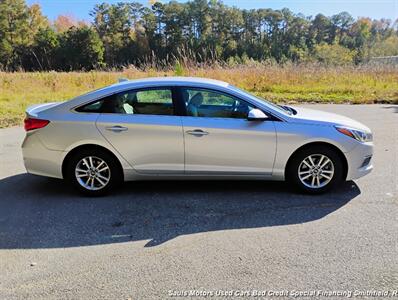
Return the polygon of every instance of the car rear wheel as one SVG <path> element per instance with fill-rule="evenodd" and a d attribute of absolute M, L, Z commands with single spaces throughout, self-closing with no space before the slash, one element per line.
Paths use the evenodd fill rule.
<path fill-rule="evenodd" d="M 317 146 L 305 148 L 297 153 L 295 155 L 289 163 L 287 170 L 287 180 L 297 188 L 302 191 L 313 194 L 316 194 L 324 192 L 328 190 L 343 180 L 343 164 L 337 152 L 331 148 L 324 146 Z"/>
<path fill-rule="evenodd" d="M 105 151 L 97 149 L 91 150 L 87 149 L 74 154 L 69 161 L 67 169 L 67 178 L 72 184 L 76 188 L 83 193 L 90 196 L 97 196 L 105 194 L 115 187 L 121 180 L 121 171 L 114 157 Z"/>

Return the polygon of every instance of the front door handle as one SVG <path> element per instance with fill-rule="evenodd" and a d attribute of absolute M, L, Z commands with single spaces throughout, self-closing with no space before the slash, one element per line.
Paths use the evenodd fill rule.
<path fill-rule="evenodd" d="M 115 132 L 127 131 L 128 129 L 127 127 L 119 126 L 113 126 L 111 127 L 106 127 L 106 131 L 107 130 Z"/>
<path fill-rule="evenodd" d="M 191 135 L 198 136 L 202 136 L 207 135 L 210 133 L 205 131 L 204 131 L 200 129 L 197 129 L 193 130 L 189 130 L 185 132 Z"/>

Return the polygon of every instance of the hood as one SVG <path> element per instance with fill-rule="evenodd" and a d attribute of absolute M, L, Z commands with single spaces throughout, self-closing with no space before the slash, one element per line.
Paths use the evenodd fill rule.
<path fill-rule="evenodd" d="M 56 106 L 64 102 L 51 102 L 53 103 L 48 103 L 38 104 L 30 106 L 26 109 L 26 112 L 29 116 L 34 117 L 38 117 L 38 114 L 48 109 Z"/>
<path fill-rule="evenodd" d="M 340 125 L 368 132 L 371 132 L 369 128 L 363 124 L 357 121 L 347 117 L 337 114 L 316 110 L 300 107 L 292 107 L 298 113 L 290 116 L 291 118 L 301 122 L 308 123 L 314 123 L 322 125 L 328 125 L 332 126 L 336 125 Z"/>

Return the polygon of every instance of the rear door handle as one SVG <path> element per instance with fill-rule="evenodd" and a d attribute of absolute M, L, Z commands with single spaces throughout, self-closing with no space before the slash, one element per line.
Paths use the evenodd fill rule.
<path fill-rule="evenodd" d="M 200 129 L 196 129 L 194 130 L 190 130 L 186 131 L 186 133 L 191 135 L 198 136 L 202 136 L 207 135 L 210 133 L 205 131 L 204 131 Z"/>
<path fill-rule="evenodd" d="M 106 131 L 107 130 L 115 132 L 127 131 L 128 129 L 127 127 L 119 126 L 113 126 L 111 127 L 106 127 Z"/>

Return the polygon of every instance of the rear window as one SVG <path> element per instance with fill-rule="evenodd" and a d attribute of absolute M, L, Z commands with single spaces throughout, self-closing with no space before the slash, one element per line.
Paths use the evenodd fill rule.
<path fill-rule="evenodd" d="M 118 93 L 85 105 L 75 109 L 77 112 L 92 113 L 106 113 L 129 114 L 162 115 L 174 115 L 174 108 L 171 88 L 152 88 L 150 89 L 134 90 Z"/>
<path fill-rule="evenodd" d="M 100 113 L 102 108 L 103 102 L 105 99 L 101 99 L 101 100 L 96 101 L 77 108 L 78 109 L 74 109 L 78 112 L 95 113 Z"/>

